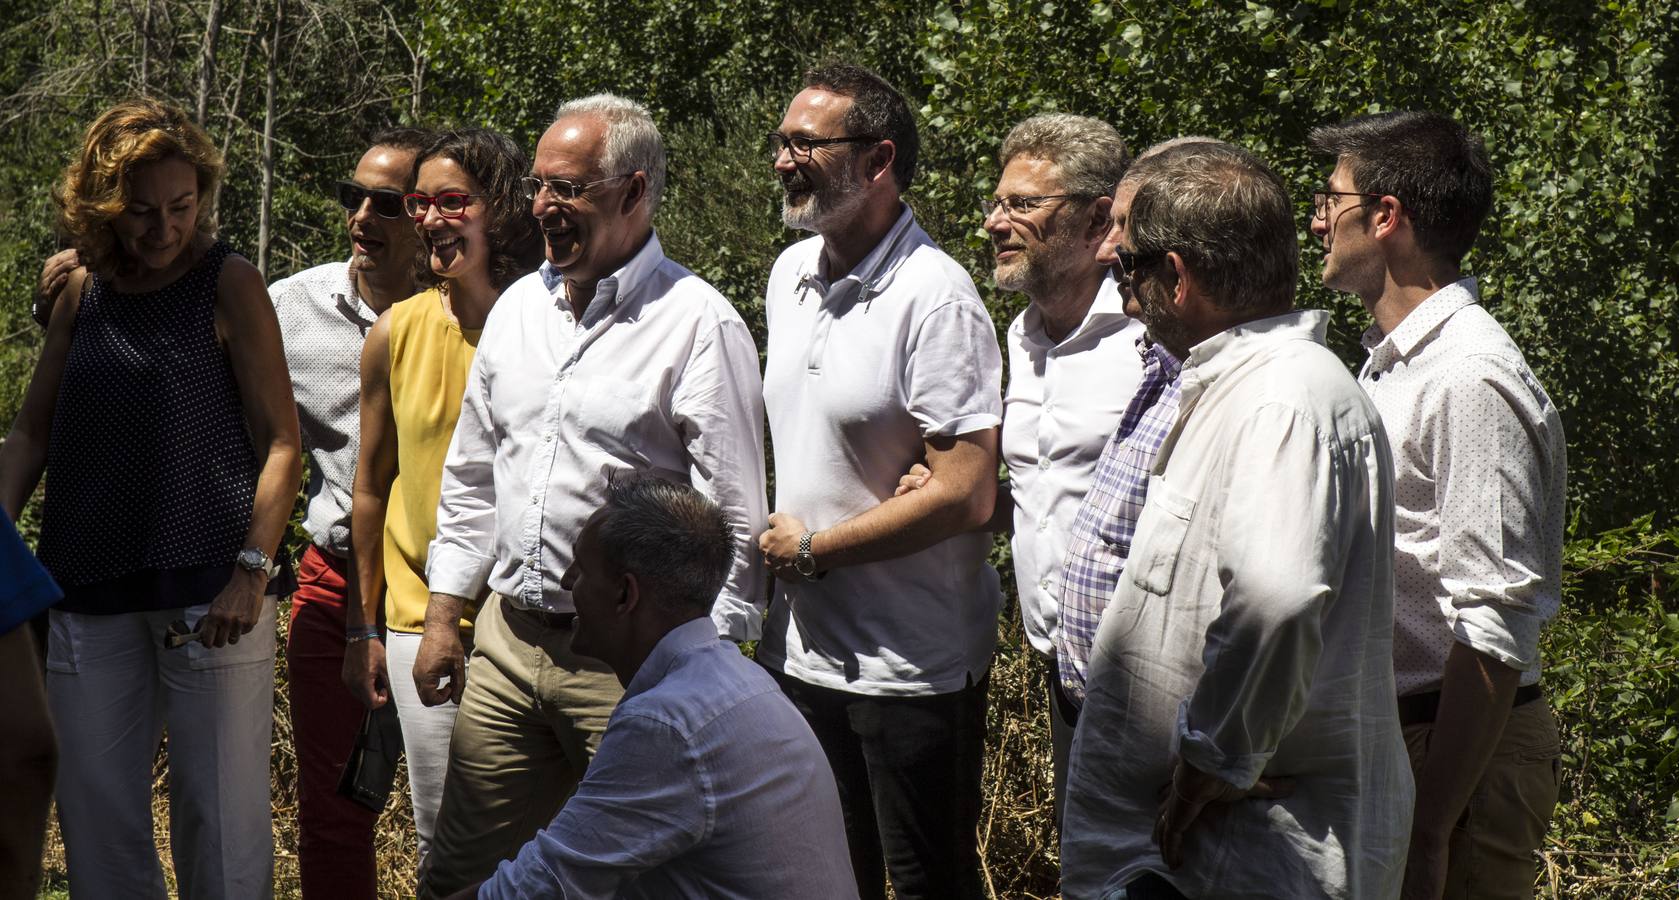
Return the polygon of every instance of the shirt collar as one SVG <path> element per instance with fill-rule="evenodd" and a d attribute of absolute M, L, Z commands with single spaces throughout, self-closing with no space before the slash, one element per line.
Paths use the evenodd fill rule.
<path fill-rule="evenodd" d="M 1192 347 L 1184 364 L 1184 374 L 1195 373 L 1195 379 L 1203 388 L 1225 373 L 1235 369 L 1264 346 L 1285 340 L 1304 339 L 1323 344 L 1327 333 L 1328 313 L 1321 310 L 1296 310 L 1244 323 L 1225 330 Z"/>
<path fill-rule="evenodd" d="M 820 289 L 825 297 L 842 288 L 855 289 L 858 300 L 865 301 L 883 292 L 890 284 L 898 268 L 919 242 L 911 241 L 912 233 L 917 230 L 912 212 L 907 205 L 900 203 L 900 214 L 892 227 L 851 272 L 836 280 L 825 280 L 820 273 L 822 255 L 820 251 L 813 257 L 810 270 L 801 276 L 800 287 L 808 283 Z"/>
<path fill-rule="evenodd" d="M 647 691 L 662 681 L 674 663 L 689 651 L 720 641 L 715 624 L 708 616 L 701 616 L 684 623 L 666 633 L 658 642 L 632 678 L 624 693 L 622 702 Z"/>
<path fill-rule="evenodd" d="M 1372 357 L 1372 362 L 1380 367 L 1400 358 L 1408 357 L 1453 315 L 1460 310 L 1478 302 L 1478 283 L 1474 277 L 1465 277 L 1438 290 L 1409 313 L 1390 334 L 1384 335 L 1375 324 L 1364 332 L 1360 341 Z"/>
<path fill-rule="evenodd" d="M 1067 345 L 1116 318 L 1128 318 L 1124 310 L 1124 299 L 1115 280 L 1109 277 L 1104 277 L 1086 314 L 1080 324 L 1058 342 L 1050 340 L 1044 330 L 1041 311 L 1036 304 L 1030 304 L 1020 319 L 1023 337 L 1031 344 L 1045 349 Z"/>
<path fill-rule="evenodd" d="M 1139 356 L 1143 361 L 1145 369 L 1152 365 L 1159 368 L 1168 380 L 1177 378 L 1183 363 L 1163 345 L 1153 340 L 1145 333 L 1136 338 L 1135 347 Z"/>
<path fill-rule="evenodd" d="M 650 231 L 647 239 L 641 249 L 620 268 L 597 283 L 596 291 L 582 317 L 582 324 L 586 326 L 598 321 L 623 301 L 633 297 L 638 290 L 663 263 L 665 259 L 656 231 Z M 546 259 L 537 270 L 547 291 L 558 301 L 563 301 L 564 273 Z"/>
<path fill-rule="evenodd" d="M 353 255 L 341 269 L 342 279 L 339 290 L 336 294 L 337 304 L 341 312 L 363 327 L 370 326 L 377 319 L 377 315 L 359 294 L 354 273 Z"/>

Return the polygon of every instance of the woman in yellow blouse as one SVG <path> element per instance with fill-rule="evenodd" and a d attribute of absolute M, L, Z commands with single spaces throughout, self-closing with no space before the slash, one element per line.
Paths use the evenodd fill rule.
<path fill-rule="evenodd" d="M 352 602 L 349 608 L 345 676 L 352 689 L 371 709 L 395 699 L 403 732 L 422 866 L 435 822 L 457 702 L 429 708 L 421 704 L 410 673 L 420 642 L 429 594 L 425 579 L 426 554 L 434 533 L 444 459 L 452 437 L 478 339 L 493 304 L 507 286 L 541 262 L 539 231 L 519 188 L 530 161 L 512 140 L 493 131 L 469 129 L 447 133 L 417 157 L 413 190 L 404 201 L 422 237 L 420 281 L 434 286 L 388 309 L 369 332 L 362 355 L 361 444 L 352 500 Z M 376 618 L 382 599 L 386 634 L 382 646 Z"/>

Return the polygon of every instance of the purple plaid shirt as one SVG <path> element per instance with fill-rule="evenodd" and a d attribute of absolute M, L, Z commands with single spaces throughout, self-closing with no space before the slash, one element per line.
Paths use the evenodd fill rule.
<path fill-rule="evenodd" d="M 1073 701 L 1082 704 L 1092 642 L 1100 616 L 1115 591 L 1131 549 L 1135 526 L 1144 506 L 1149 476 L 1160 446 L 1176 420 L 1179 403 L 1181 362 L 1159 345 L 1139 337 L 1136 348 L 1143 359 L 1143 377 L 1116 430 L 1105 445 L 1096 468 L 1094 480 L 1076 514 L 1063 573 L 1059 631 L 1056 650 L 1059 675 L 1065 691 Z"/>

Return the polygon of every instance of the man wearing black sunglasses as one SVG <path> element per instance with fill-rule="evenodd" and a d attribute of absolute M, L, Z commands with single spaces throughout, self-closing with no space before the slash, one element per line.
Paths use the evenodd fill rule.
<path fill-rule="evenodd" d="M 304 525 L 312 542 L 299 561 L 287 646 L 288 679 L 299 772 L 299 864 L 304 897 L 374 897 L 375 889 L 373 838 L 377 815 L 337 794 L 336 786 L 366 709 L 389 702 L 383 647 L 359 610 L 349 610 L 347 580 L 351 491 L 359 446 L 359 371 L 362 341 L 381 312 L 415 292 L 412 272 L 417 240 L 412 221 L 402 213 L 402 195 L 409 187 L 415 156 L 433 140 L 430 131 L 394 128 L 376 135 L 349 180 L 338 183 L 336 195 L 345 212 L 352 257 L 314 267 L 273 283 L 269 290 L 281 325 L 303 439 L 311 462 Z"/>

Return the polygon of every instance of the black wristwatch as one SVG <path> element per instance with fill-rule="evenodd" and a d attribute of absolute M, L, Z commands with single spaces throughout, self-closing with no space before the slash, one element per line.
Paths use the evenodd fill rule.
<path fill-rule="evenodd" d="M 808 580 L 814 580 L 816 576 L 816 561 L 811 549 L 811 543 L 814 532 L 806 531 L 800 536 L 798 550 L 794 560 L 794 568 L 802 576 Z"/>

